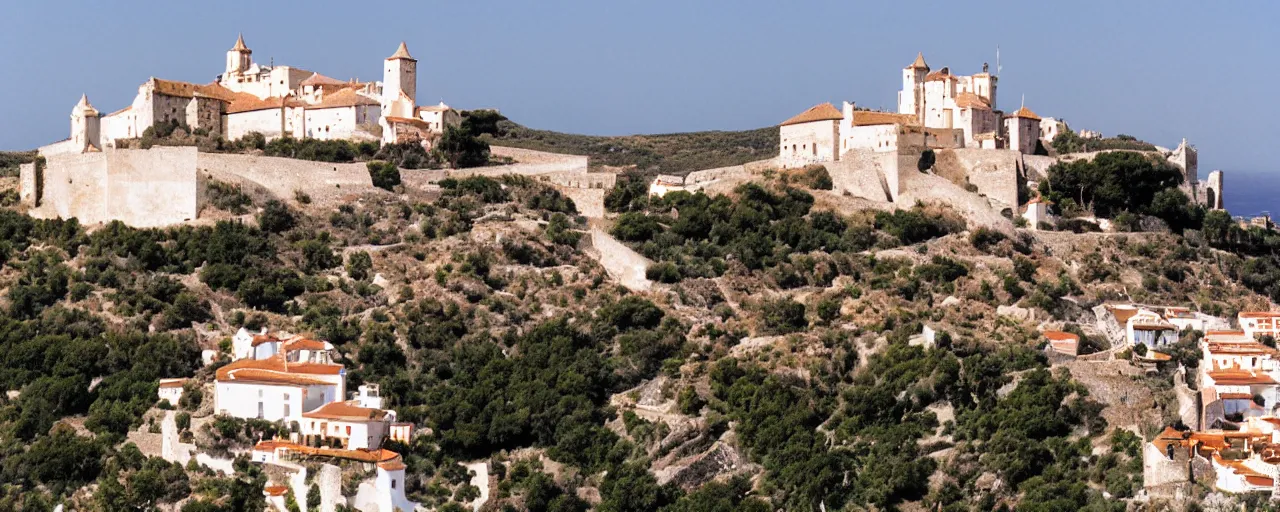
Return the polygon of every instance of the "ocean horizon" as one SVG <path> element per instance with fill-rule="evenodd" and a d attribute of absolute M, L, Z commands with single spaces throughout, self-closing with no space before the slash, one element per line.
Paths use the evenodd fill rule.
<path fill-rule="evenodd" d="M 1280 179 L 1280 175 L 1263 171 L 1226 171 L 1223 182 L 1225 207 L 1231 215 L 1249 217 L 1267 213 L 1274 215 L 1280 215 Z M 1202 175 L 1201 180 L 1206 179 Z"/>

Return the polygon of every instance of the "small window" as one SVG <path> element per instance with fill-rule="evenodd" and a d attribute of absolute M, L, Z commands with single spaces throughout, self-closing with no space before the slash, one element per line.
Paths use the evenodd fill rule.
<path fill-rule="evenodd" d="M 397 484 L 395 479 L 392 479 L 391 482 L 391 488 L 394 489 L 395 489 Z"/>

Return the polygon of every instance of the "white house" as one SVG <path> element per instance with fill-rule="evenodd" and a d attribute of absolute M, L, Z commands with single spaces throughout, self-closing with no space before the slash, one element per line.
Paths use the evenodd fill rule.
<path fill-rule="evenodd" d="M 417 504 L 406 499 L 404 492 L 404 483 L 406 464 L 398 457 L 394 459 L 378 463 L 376 473 L 377 504 L 379 512 L 406 511 L 414 510 Z"/>
<path fill-rule="evenodd" d="M 664 196 L 669 192 L 677 190 L 685 190 L 685 178 L 681 176 L 671 175 L 665 175 L 659 174 L 649 186 L 649 194 L 660 197 Z"/>
<path fill-rule="evenodd" d="M 215 410 L 219 413 L 241 418 L 258 418 L 270 420 L 301 421 L 303 413 L 342 399 L 345 395 L 345 370 L 341 364 L 332 363 L 328 352 L 332 347 L 328 343 L 301 338 L 263 342 L 259 346 L 280 347 L 278 352 L 261 359 L 246 358 L 237 360 L 219 369 L 215 377 Z"/>
<path fill-rule="evenodd" d="M 351 450 L 362 449 L 378 449 L 388 433 L 389 425 L 396 417 L 391 411 L 361 407 L 353 401 L 329 403 L 302 415 L 301 428 L 304 444 L 336 445 L 342 448 Z"/>
<path fill-rule="evenodd" d="M 183 388 L 187 379 L 183 378 L 173 378 L 169 379 L 160 379 L 158 387 L 158 398 L 161 400 L 167 400 L 172 406 L 177 406 L 183 393 Z"/>
<path fill-rule="evenodd" d="M 1240 327 L 1249 338 L 1256 338 L 1262 335 L 1271 335 L 1269 336 L 1280 338 L 1280 312 L 1267 312 L 1242 312 L 1238 313 L 1238 320 Z"/>

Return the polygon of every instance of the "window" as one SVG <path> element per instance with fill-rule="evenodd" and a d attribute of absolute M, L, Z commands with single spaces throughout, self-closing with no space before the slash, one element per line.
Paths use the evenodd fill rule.
<path fill-rule="evenodd" d="M 351 434 L 352 427 L 350 426 L 346 426 L 346 435 L 350 436 Z"/>
<path fill-rule="evenodd" d="M 394 489 L 396 488 L 396 481 L 397 480 L 393 479 L 391 481 L 391 488 Z"/>

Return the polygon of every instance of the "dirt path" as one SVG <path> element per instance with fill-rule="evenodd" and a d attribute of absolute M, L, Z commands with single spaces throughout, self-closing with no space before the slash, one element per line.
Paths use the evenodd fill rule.
<path fill-rule="evenodd" d="M 470 484 L 476 487 L 480 490 L 480 495 L 471 505 L 473 511 L 478 512 L 488 500 L 490 495 L 490 478 L 487 461 L 478 461 L 463 465 L 469 470 L 475 473 L 470 482 Z"/>

